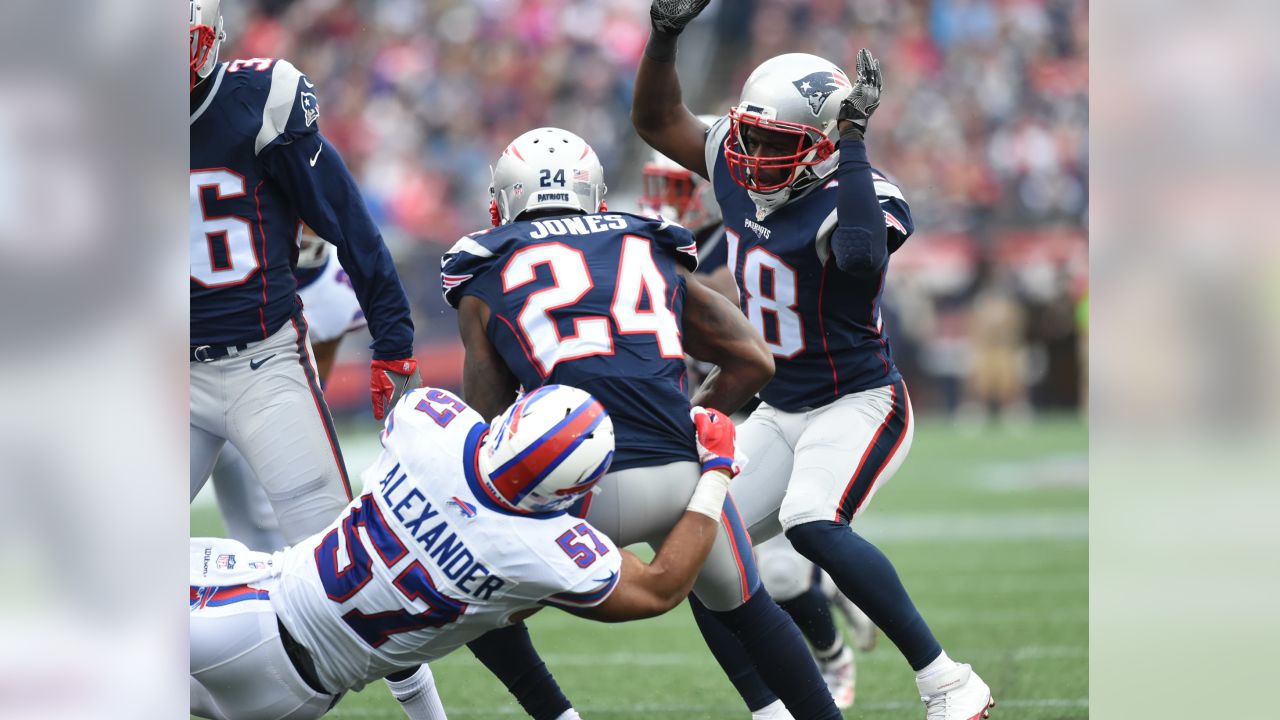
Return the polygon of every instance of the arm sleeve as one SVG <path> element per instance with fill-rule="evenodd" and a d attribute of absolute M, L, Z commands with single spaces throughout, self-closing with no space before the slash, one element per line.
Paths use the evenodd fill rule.
<path fill-rule="evenodd" d="M 351 280 L 354 291 L 368 321 L 375 359 L 398 359 L 412 356 L 414 331 L 408 301 L 389 252 L 366 206 L 356 183 L 339 154 L 318 131 L 319 106 L 313 84 L 290 64 L 280 60 L 274 67 L 262 125 L 255 145 L 265 172 L 285 191 L 300 216 L 319 236 L 336 246 L 339 260 Z"/>
<path fill-rule="evenodd" d="M 842 136 L 840 142 L 840 160 L 837 172 L 839 183 L 837 189 L 837 224 L 831 239 L 831 250 L 840 269 L 849 274 L 862 275 L 880 272 L 887 262 L 888 256 L 886 221 L 876 194 L 872 172 L 863 141 L 850 136 Z"/>

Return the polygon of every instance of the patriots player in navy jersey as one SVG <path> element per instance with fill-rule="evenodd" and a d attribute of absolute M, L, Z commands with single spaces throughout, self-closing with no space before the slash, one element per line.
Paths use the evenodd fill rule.
<path fill-rule="evenodd" d="M 765 346 L 730 302 L 690 277 L 696 265 L 696 245 L 690 232 L 665 220 L 605 211 L 603 170 L 594 152 L 581 138 L 558 128 L 539 128 L 516 138 L 503 152 L 493 170 L 491 209 L 495 228 L 464 237 L 443 257 L 442 278 L 446 300 L 457 308 L 465 348 L 464 387 L 467 402 L 487 417 L 498 413 L 522 388 L 527 392 L 552 382 L 586 389 L 610 411 L 616 435 L 616 452 L 598 495 L 587 496 L 575 510 L 623 546 L 644 541 L 656 547 L 674 524 L 699 475 L 690 438 L 684 352 L 718 366 L 694 395 L 693 403 L 732 413 L 769 381 L 774 366 Z M 743 642 L 754 670 L 800 718 L 840 718 L 799 630 L 762 587 L 739 513 L 731 501 L 725 503 L 722 528 L 693 592 Z"/>
<path fill-rule="evenodd" d="M 737 280 L 743 312 L 766 339 L 777 364 L 776 376 L 760 394 L 762 404 L 741 428 L 742 449 L 754 461 L 732 488 L 758 542 L 784 531 L 796 549 L 828 572 L 842 592 L 868 615 L 898 647 L 914 670 L 928 720 L 970 720 L 988 716 L 992 692 L 971 667 L 950 660 L 914 605 L 889 559 L 850 526 L 905 458 L 912 439 L 912 413 L 904 382 L 894 366 L 879 307 L 890 255 L 912 232 L 910 211 L 898 187 L 869 165 L 864 139 L 869 118 L 878 105 L 882 81 L 879 64 L 863 49 L 854 82 L 834 64 L 813 55 L 787 54 L 766 61 L 747 78 L 739 104 L 709 128 L 684 106 L 674 60 L 680 31 L 708 4 L 708 0 L 654 0 L 650 8 L 654 28 L 637 72 L 632 111 L 633 126 L 651 147 L 712 182 L 727 230 L 729 263 Z M 732 647 L 720 647 L 722 654 L 741 654 Z"/>
<path fill-rule="evenodd" d="M 801 555 L 781 536 L 755 545 L 755 554 L 765 588 L 796 623 L 809 642 L 836 705 L 843 710 L 853 707 L 856 685 L 856 657 L 834 622 L 832 606 L 844 614 L 858 650 L 867 651 L 876 645 L 876 628 L 869 618 L 830 583 L 811 561 Z M 729 266 L 724 227 L 711 184 L 654 150 L 642 170 L 642 192 L 639 202 L 642 214 L 674 218 L 693 233 L 698 243 L 698 266 L 694 276 L 738 306 L 738 287 Z M 727 635 L 694 598 L 690 600 L 704 633 Z M 777 701 L 772 695 L 754 696 L 755 687 L 749 684 L 740 689 L 749 706 L 764 706 Z M 706 364 L 690 360 L 690 374 L 700 377 L 707 371 Z M 734 419 L 740 421 L 756 408 L 758 400 L 745 406 Z M 712 115 L 697 115 L 704 123 L 713 124 L 720 118 Z"/>
<path fill-rule="evenodd" d="M 225 36 L 218 0 L 191 0 L 190 5 L 190 486 L 192 499 L 204 484 L 223 445 L 229 441 L 240 450 L 267 491 L 286 542 L 294 543 L 327 526 L 352 499 L 347 474 L 334 428 L 320 388 L 293 272 L 302 221 L 335 245 L 366 316 L 373 341 L 372 392 L 374 415 L 379 419 L 402 392 L 418 384 L 409 306 L 389 253 L 345 164 L 319 131 L 320 107 L 316 85 L 287 61 L 263 58 L 218 62 L 218 53 Z"/>

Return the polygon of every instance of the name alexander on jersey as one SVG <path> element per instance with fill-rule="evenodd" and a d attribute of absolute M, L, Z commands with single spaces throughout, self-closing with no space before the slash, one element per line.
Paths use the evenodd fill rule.
<path fill-rule="evenodd" d="M 434 506 L 412 483 L 406 483 L 408 476 L 397 463 L 378 483 L 379 493 L 383 501 L 407 531 L 435 563 L 441 572 L 456 584 L 457 588 L 477 599 L 489 601 L 494 592 L 511 582 L 495 574 L 487 567 L 467 548 L 460 535 L 449 526 L 442 513 L 442 508 Z"/>

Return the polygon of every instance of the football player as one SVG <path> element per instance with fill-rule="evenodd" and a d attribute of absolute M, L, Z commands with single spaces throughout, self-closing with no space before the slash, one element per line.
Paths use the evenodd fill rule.
<path fill-rule="evenodd" d="M 331 250 L 333 246 L 325 242 L 304 225 L 302 229 L 297 263 L 294 273 L 307 324 L 320 385 L 324 389 L 342 339 L 346 334 L 365 327 L 367 323 L 348 277 Z M 225 523 L 228 536 L 243 543 L 252 550 L 271 551 L 283 548 L 286 544 L 270 501 L 261 483 L 257 481 L 243 456 L 233 445 L 227 444 L 219 454 L 212 476 L 217 502 Z"/>
<path fill-rule="evenodd" d="M 909 209 L 899 188 L 870 166 L 864 141 L 869 118 L 878 105 L 882 81 L 878 63 L 862 50 L 853 82 L 834 64 L 813 55 L 785 54 L 766 61 L 747 78 L 739 104 L 709 128 L 684 106 L 674 60 L 679 34 L 709 0 L 654 0 L 651 6 L 652 33 L 637 72 L 632 109 L 633 126 L 650 146 L 711 182 L 725 222 L 729 261 L 739 288 L 742 310 L 764 337 L 777 363 L 777 374 L 761 393 L 762 404 L 741 427 L 743 450 L 757 460 L 734 487 L 754 538 L 761 541 L 783 531 L 796 549 L 821 567 L 897 646 L 913 669 L 929 720 L 970 720 L 989 714 L 991 690 L 968 665 L 951 660 L 920 615 L 887 557 L 850 528 L 852 523 L 905 459 L 912 437 L 912 415 L 905 387 L 896 369 L 878 309 L 890 255 L 913 230 Z"/>
<path fill-rule="evenodd" d="M 854 654 L 836 627 L 831 610 L 833 604 L 845 617 L 859 650 L 870 650 L 875 646 L 876 628 L 866 616 L 836 589 L 829 596 L 821 573 L 812 562 L 798 553 L 784 538 L 777 537 L 755 545 L 754 551 L 764 586 L 781 607 L 791 616 L 808 640 L 837 707 L 843 710 L 853 706 L 856 686 L 856 664 Z M 711 183 L 653 150 L 652 156 L 642 169 L 642 193 L 639 201 L 642 215 L 673 218 L 692 232 L 698 243 L 699 262 L 695 274 L 703 283 L 725 296 L 736 306 L 739 301 L 736 283 L 728 266 L 724 230 L 719 209 L 711 190 Z M 707 615 L 700 606 L 695 613 L 707 632 L 717 632 L 713 624 L 705 623 Z M 707 371 L 696 361 L 690 371 L 702 376 Z M 708 124 L 714 123 L 719 117 L 699 114 L 699 119 Z M 690 604 L 699 605 L 694 597 Z"/>
<path fill-rule="evenodd" d="M 191 497 L 202 487 L 223 444 L 233 442 L 265 485 L 286 542 L 296 542 L 328 524 L 350 499 L 349 484 L 335 432 L 320 389 L 293 270 L 299 226 L 303 220 L 334 245 L 368 319 L 373 340 L 373 408 L 377 418 L 396 394 L 416 382 L 416 363 L 412 358 L 413 332 L 408 303 L 389 254 L 342 159 L 319 132 L 320 108 L 315 85 L 287 61 L 263 58 L 217 62 L 224 35 L 218 0 L 190 1 L 190 315 L 190 375 Z"/>
<path fill-rule="evenodd" d="M 717 366 L 693 397 L 693 403 L 731 413 L 762 388 L 772 374 L 772 361 L 761 340 L 731 303 L 690 277 L 696 262 L 696 244 L 688 230 L 663 220 L 606 211 L 603 170 L 593 150 L 577 135 L 555 128 L 540 128 L 521 135 L 507 146 L 493 167 L 491 212 L 495 228 L 463 237 L 443 258 L 442 278 L 446 300 L 456 307 L 465 350 L 464 397 L 485 417 L 500 411 L 522 386 L 527 391 L 554 382 L 588 389 L 608 409 L 617 429 L 617 457 L 597 496 L 586 497 L 577 511 L 623 546 L 642 541 L 656 546 L 675 523 L 699 476 L 688 421 L 684 352 Z M 743 640 L 761 677 L 799 717 L 840 717 L 798 629 L 762 587 L 741 519 L 730 501 L 717 542 L 693 589 L 711 613 Z"/>
<path fill-rule="evenodd" d="M 645 563 L 587 521 L 567 513 L 607 472 L 614 454 L 614 428 L 608 412 L 588 392 L 551 384 L 531 391 L 489 424 L 453 394 L 430 387 L 410 392 L 390 411 L 381 434 L 382 455 L 364 474 L 366 492 L 325 530 L 275 555 L 253 552 L 234 541 L 203 538 L 191 540 L 190 639 L 191 712 L 202 717 L 239 720 L 306 720 L 324 715 L 344 693 L 394 672 L 441 658 L 486 631 L 520 621 L 547 605 L 605 623 L 659 616 L 683 600 L 717 537 L 729 482 L 736 469 L 733 423 L 717 412 L 696 408 L 691 412 L 699 480 L 650 565 Z M 445 718 L 429 673 L 417 691 L 432 696 L 434 707 L 420 717 Z"/>

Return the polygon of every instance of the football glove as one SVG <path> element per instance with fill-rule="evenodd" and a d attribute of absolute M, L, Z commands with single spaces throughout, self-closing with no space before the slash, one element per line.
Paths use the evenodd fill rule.
<path fill-rule="evenodd" d="M 695 427 L 695 441 L 703 474 L 716 470 L 727 470 L 731 476 L 736 476 L 741 470 L 747 459 L 736 447 L 736 429 L 732 421 L 718 410 L 695 407 L 690 410 Z"/>
<path fill-rule="evenodd" d="M 688 23 L 694 19 L 709 4 L 710 0 L 653 0 L 650 11 L 652 24 L 655 30 L 672 36 L 679 35 Z"/>
<path fill-rule="evenodd" d="M 841 104 L 838 119 L 850 121 L 859 139 L 864 138 L 869 119 L 879 105 L 882 86 L 882 77 L 879 61 L 873 58 L 869 51 L 863 47 L 858 54 L 856 64 L 857 75 L 852 92 Z"/>
<path fill-rule="evenodd" d="M 382 420 L 404 393 L 420 387 L 422 383 L 416 360 L 409 358 L 393 360 L 373 360 L 371 367 L 371 384 L 373 412 L 375 419 Z"/>

